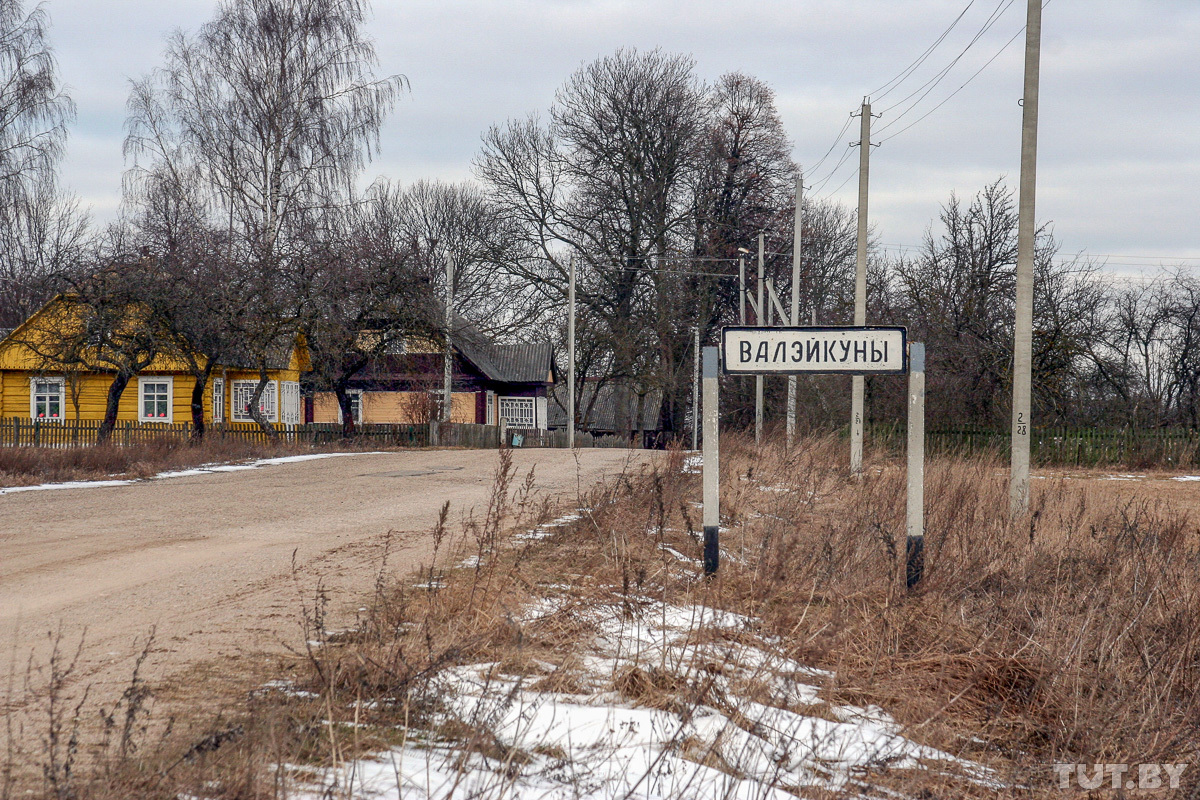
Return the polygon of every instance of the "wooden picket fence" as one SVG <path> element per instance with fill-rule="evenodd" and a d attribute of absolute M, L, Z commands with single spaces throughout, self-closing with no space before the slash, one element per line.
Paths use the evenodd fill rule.
<path fill-rule="evenodd" d="M 1131 467 L 1187 467 L 1200 465 L 1200 430 L 1181 428 L 1082 428 L 1062 426 L 1049 426 L 1033 429 L 1031 440 L 1031 461 L 1036 465 L 1092 467 L 1111 465 L 1123 465 Z M 926 430 L 926 452 L 931 455 L 972 455 L 989 453 L 1007 459 L 1011 445 L 1011 431 L 972 427 Z M 873 426 L 869 432 L 869 440 L 880 446 L 898 451 L 905 447 L 906 429 L 903 423 Z"/>
<path fill-rule="evenodd" d="M 354 439 L 358 443 L 381 447 L 457 447 L 472 449 L 495 449 L 501 446 L 501 430 L 500 426 L 458 423 L 432 424 L 366 424 L 357 426 Z M 100 426 L 100 420 L 67 420 L 51 422 L 14 417 L 0 419 L 0 446 L 69 447 L 94 445 Z M 266 444 L 272 440 L 292 444 L 326 445 L 344 441 L 342 425 L 335 423 L 314 423 L 298 425 L 277 425 L 274 438 L 253 422 L 227 422 L 207 426 L 206 439 L 235 440 Z M 192 423 L 145 423 L 119 420 L 114 429 L 110 440 L 112 444 L 126 446 L 166 440 L 185 441 L 193 435 Z M 509 447 L 567 447 L 567 432 L 508 428 L 503 433 Z M 622 438 L 610 436 L 599 437 L 586 433 L 576 433 L 576 447 L 627 447 Z"/>

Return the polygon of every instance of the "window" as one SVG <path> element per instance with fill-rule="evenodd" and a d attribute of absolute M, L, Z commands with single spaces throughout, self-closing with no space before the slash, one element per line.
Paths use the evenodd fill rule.
<path fill-rule="evenodd" d="M 239 380 L 232 383 L 232 398 L 233 404 L 231 418 L 235 421 L 253 421 L 248 408 L 258 382 L 257 380 Z M 269 381 L 262 393 L 259 403 L 259 409 L 269 422 L 278 422 L 277 406 L 277 382 Z"/>
<path fill-rule="evenodd" d="M 301 420 L 301 405 L 300 386 L 298 382 L 282 382 L 281 387 L 281 421 L 287 425 L 299 424 Z"/>
<path fill-rule="evenodd" d="M 32 378 L 31 383 L 31 399 L 30 404 L 31 418 L 36 419 L 61 421 L 63 417 L 64 395 L 64 380 L 60 378 Z"/>
<path fill-rule="evenodd" d="M 500 397 L 500 417 L 510 427 L 531 429 L 536 427 L 534 398 L 528 397 Z"/>
<path fill-rule="evenodd" d="M 225 411 L 225 387 L 223 379 L 214 379 L 212 386 L 212 422 L 219 423 L 224 421 Z"/>
<path fill-rule="evenodd" d="M 173 383 L 173 377 L 139 377 L 139 420 L 145 422 L 168 422 L 172 420 L 171 410 Z"/>
<path fill-rule="evenodd" d="M 489 425 L 493 425 L 497 424 L 496 415 L 496 396 L 495 392 L 488 390 L 485 394 L 485 423 Z"/>

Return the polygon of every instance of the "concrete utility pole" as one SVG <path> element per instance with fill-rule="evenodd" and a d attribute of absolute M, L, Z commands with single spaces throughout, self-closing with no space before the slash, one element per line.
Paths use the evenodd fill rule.
<path fill-rule="evenodd" d="M 803 177 L 802 172 L 797 176 L 795 199 L 792 277 L 790 304 L 790 325 L 799 326 L 799 283 L 800 277 L 803 239 L 802 234 L 802 217 Z M 787 379 L 787 406 L 786 439 L 788 449 L 793 446 L 796 424 L 798 384 L 797 375 L 789 375 Z"/>
<path fill-rule="evenodd" d="M 744 257 L 740 255 L 738 260 L 739 270 L 739 321 L 742 326 L 746 325 L 746 287 Z"/>
<path fill-rule="evenodd" d="M 758 235 L 758 263 L 757 306 L 756 323 L 758 327 L 765 327 L 764 278 L 765 234 L 761 231 Z M 756 445 L 760 445 L 763 423 L 764 387 L 764 377 L 760 374 L 755 376 L 755 441 Z"/>
<path fill-rule="evenodd" d="M 440 417 L 442 422 L 450 422 L 452 409 L 452 383 L 453 353 L 450 333 L 453 325 L 454 281 L 454 269 L 452 259 L 447 257 L 445 263 L 446 294 L 445 301 L 445 344 L 443 378 L 443 393 L 444 401 Z"/>
<path fill-rule="evenodd" d="M 713 575 L 719 567 L 719 427 L 718 347 L 705 347 L 703 351 L 703 425 L 702 482 L 703 568 L 706 575 Z"/>
<path fill-rule="evenodd" d="M 868 232 L 868 202 L 871 108 L 869 101 L 865 100 L 861 107 L 859 186 L 857 221 L 857 247 L 855 288 L 854 326 L 866 325 L 866 280 Z M 863 375 L 854 375 L 852 380 L 851 449 L 851 473 L 856 476 L 862 475 L 865 382 Z"/>
<path fill-rule="evenodd" d="M 568 405 L 567 410 L 568 432 L 568 447 L 574 449 L 575 443 L 576 375 L 575 353 L 576 291 L 576 261 L 573 255 L 569 262 L 568 304 L 569 308 L 568 321 Z"/>
<path fill-rule="evenodd" d="M 694 452 L 698 447 L 698 435 L 700 424 L 700 397 L 701 385 L 700 370 L 701 362 L 700 343 L 701 339 L 699 323 L 696 324 L 694 338 L 693 393 L 692 424 L 692 448 Z"/>
<path fill-rule="evenodd" d="M 1025 71 L 1024 79 L 1017 263 L 1016 280 L 1010 501 L 1011 513 L 1022 516 L 1028 510 L 1031 427 L 1031 383 L 1033 292 L 1033 267 L 1036 229 L 1035 216 L 1038 104 L 1040 72 L 1040 47 L 1042 0 L 1029 0 L 1027 14 Z"/>

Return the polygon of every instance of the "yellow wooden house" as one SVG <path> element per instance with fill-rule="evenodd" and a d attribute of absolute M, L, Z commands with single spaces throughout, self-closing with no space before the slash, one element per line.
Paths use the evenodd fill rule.
<path fill-rule="evenodd" d="M 71 297 L 60 294 L 0 341 L 0 417 L 51 421 L 103 419 L 114 371 L 55 360 L 53 347 L 43 346 L 59 326 L 68 326 L 77 318 Z M 147 423 L 191 423 L 191 401 L 195 380 L 182 358 L 168 350 L 161 353 L 128 384 L 120 400 L 117 420 Z M 287 425 L 302 422 L 300 375 L 310 369 L 309 354 L 301 336 L 292 346 L 272 355 L 268 367 L 269 383 L 260 400 L 260 408 L 269 421 Z M 204 415 L 207 423 L 252 422 L 248 406 L 260 374 L 246 364 L 230 363 L 215 366 L 204 394 Z M 95 363 L 96 359 L 79 358 L 80 362 Z"/>

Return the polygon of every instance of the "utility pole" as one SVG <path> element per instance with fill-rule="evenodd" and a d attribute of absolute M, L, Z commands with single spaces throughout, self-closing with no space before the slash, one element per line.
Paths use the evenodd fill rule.
<path fill-rule="evenodd" d="M 739 256 L 738 262 L 739 268 L 739 321 L 742 326 L 746 325 L 746 286 L 745 273 L 744 256 Z"/>
<path fill-rule="evenodd" d="M 868 100 L 864 100 L 861 108 L 859 186 L 857 221 L 857 247 L 855 285 L 854 326 L 866 325 L 866 285 L 868 218 L 868 201 L 871 107 Z M 851 448 L 851 473 L 856 476 L 862 475 L 865 378 L 861 375 L 854 375 L 852 379 Z"/>
<path fill-rule="evenodd" d="M 568 312 L 568 405 L 567 409 L 568 431 L 568 448 L 575 449 L 576 376 L 575 328 L 576 318 L 576 258 L 572 255 L 569 261 Z"/>
<path fill-rule="evenodd" d="M 1040 72 L 1040 49 L 1042 0 L 1028 0 L 1022 126 L 1015 312 L 1010 504 L 1013 515 L 1023 515 L 1028 510 L 1031 425 L 1031 395 L 1033 272 L 1036 228 L 1035 211 L 1038 107 Z"/>
<path fill-rule="evenodd" d="M 758 327 L 764 327 L 764 275 L 765 235 L 762 231 L 758 233 L 758 260 L 757 309 L 756 322 Z M 760 374 L 755 376 L 756 403 L 755 408 L 755 444 L 760 446 L 763 422 L 764 388 L 764 376 Z"/>
<path fill-rule="evenodd" d="M 692 451 L 698 450 L 698 435 L 700 424 L 700 397 L 701 385 L 700 370 L 701 360 L 700 343 L 701 339 L 699 321 L 695 327 L 694 344 L 693 393 L 692 414 Z"/>
<path fill-rule="evenodd" d="M 445 344 L 443 378 L 443 393 L 444 401 L 440 416 L 442 422 L 450 423 L 452 408 L 452 383 L 453 353 L 450 333 L 453 325 L 454 281 L 454 270 L 452 258 L 446 257 L 445 264 L 446 296 L 445 301 Z"/>
<path fill-rule="evenodd" d="M 799 283 L 800 277 L 803 239 L 802 234 L 802 221 L 803 177 L 802 171 L 797 177 L 795 199 L 792 275 L 790 306 L 790 325 L 799 326 Z M 798 382 L 796 375 L 789 375 L 787 379 L 787 395 L 786 440 L 789 450 L 793 445 L 796 425 Z"/>

